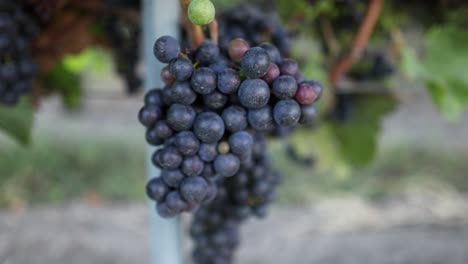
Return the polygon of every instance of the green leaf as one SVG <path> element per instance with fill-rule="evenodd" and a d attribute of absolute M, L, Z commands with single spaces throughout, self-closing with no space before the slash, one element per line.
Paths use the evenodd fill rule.
<path fill-rule="evenodd" d="M 26 145 L 30 143 L 33 124 L 33 108 L 29 99 L 30 98 L 24 98 L 14 107 L 8 107 L 0 105 L 0 129 L 20 143 Z"/>
<path fill-rule="evenodd" d="M 377 145 L 382 121 L 386 114 L 392 111 L 396 105 L 396 100 L 387 94 L 358 94 L 353 96 L 353 113 L 351 119 L 344 123 L 331 122 L 331 131 L 334 135 L 343 158 L 353 166 L 359 167 L 368 164 L 375 157 L 377 150 Z"/>
<path fill-rule="evenodd" d="M 466 74 L 466 70 L 468 59 L 468 33 L 459 29 L 448 26 L 438 26 L 433 28 L 428 31 L 425 37 L 425 49 L 426 56 L 419 61 L 414 50 L 408 48 L 403 50 L 401 64 L 403 71 L 410 77 L 421 80 L 426 83 L 426 87 L 434 102 L 446 119 L 452 121 L 457 121 L 468 106 L 468 74 Z"/>
<path fill-rule="evenodd" d="M 54 90 L 60 93 L 62 97 L 64 103 L 67 107 L 72 108 L 78 107 L 80 105 L 82 96 L 81 84 L 81 80 L 79 75 L 72 70 L 68 69 L 70 68 L 62 61 L 55 65 L 51 71 L 43 78 L 44 82 L 48 89 Z"/>

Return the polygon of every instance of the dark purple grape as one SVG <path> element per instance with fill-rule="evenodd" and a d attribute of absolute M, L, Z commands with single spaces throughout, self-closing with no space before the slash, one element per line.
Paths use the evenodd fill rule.
<path fill-rule="evenodd" d="M 240 162 L 239 158 L 232 154 L 222 154 L 217 157 L 214 162 L 214 167 L 216 172 L 220 175 L 225 177 L 229 177 L 233 176 L 239 171 L 240 167 Z"/>
<path fill-rule="evenodd" d="M 315 105 L 311 104 L 309 105 L 302 105 L 301 108 L 301 117 L 299 121 L 299 123 L 307 125 L 309 125 L 313 124 L 317 117 L 317 111 Z"/>
<path fill-rule="evenodd" d="M 196 118 L 194 125 L 194 131 L 197 136 L 202 142 L 207 143 L 214 143 L 218 141 L 223 137 L 225 129 L 224 123 L 221 117 L 215 113 L 211 112 L 204 112 L 199 114 Z"/>
<path fill-rule="evenodd" d="M 283 75 L 279 77 L 273 82 L 273 84 L 272 91 L 275 96 L 280 99 L 289 99 L 293 98 L 296 94 L 297 90 L 297 83 L 294 77 L 287 75 Z"/>
<path fill-rule="evenodd" d="M 139 111 L 138 118 L 141 124 L 145 126 L 146 127 L 151 127 L 162 117 L 162 113 L 160 107 L 157 105 L 149 105 L 145 106 Z"/>
<path fill-rule="evenodd" d="M 293 126 L 297 124 L 300 118 L 301 114 L 301 109 L 299 105 L 295 100 L 289 99 L 287 100 L 282 100 L 277 103 L 274 108 L 273 113 L 275 122 L 279 125 L 288 127 Z"/>
<path fill-rule="evenodd" d="M 147 92 L 144 98 L 145 105 L 161 105 L 162 103 L 162 99 L 161 90 L 159 89 L 151 89 L 151 90 Z"/>
<path fill-rule="evenodd" d="M 193 74 L 190 83 L 193 90 L 198 93 L 201 94 L 209 94 L 213 92 L 216 88 L 216 75 L 214 71 L 209 68 L 205 67 L 199 67 Z"/>
<path fill-rule="evenodd" d="M 303 105 L 306 105 L 311 104 L 317 100 L 319 96 L 319 92 L 317 87 L 316 87 L 314 83 L 307 82 L 303 82 L 298 85 L 298 88 L 295 96 L 295 100 L 299 103 Z"/>
<path fill-rule="evenodd" d="M 288 75 L 295 76 L 299 71 L 299 67 L 296 61 L 292 59 L 286 58 L 288 59 L 283 59 L 283 61 L 279 65 L 280 71 L 282 75 Z"/>
<path fill-rule="evenodd" d="M 227 108 L 222 112 L 222 117 L 224 121 L 226 129 L 231 132 L 234 132 L 246 129 L 248 124 L 247 121 L 247 112 L 242 107 L 238 106 L 231 106 Z"/>
<path fill-rule="evenodd" d="M 204 166 L 204 162 L 197 156 L 193 156 L 189 157 L 185 157 L 183 161 L 181 166 L 182 170 L 183 173 L 188 176 L 198 176 L 202 173 Z"/>
<path fill-rule="evenodd" d="M 188 205 L 186 201 L 184 201 L 184 200 L 178 191 L 171 191 L 171 192 L 167 194 L 165 201 L 169 210 L 178 212 L 179 213 L 184 211 L 188 209 Z"/>
<path fill-rule="evenodd" d="M 152 159 L 154 165 L 161 169 L 166 170 L 170 170 L 177 169 L 181 164 L 183 159 L 181 154 L 179 153 L 175 147 L 168 146 L 168 147 L 163 148 L 159 149 L 153 154 Z"/>
<path fill-rule="evenodd" d="M 229 68 L 226 68 L 218 74 L 217 85 L 218 89 L 223 93 L 227 94 L 231 94 L 236 93 L 241 81 L 240 77 L 238 73 L 238 72 L 233 69 Z"/>
<path fill-rule="evenodd" d="M 243 55 L 241 63 L 241 67 L 243 71 L 248 77 L 253 79 L 255 78 L 259 78 L 263 76 L 267 73 L 270 66 L 271 61 L 269 56 L 267 52 L 263 49 L 259 47 L 255 47 L 250 49 Z"/>
<path fill-rule="evenodd" d="M 282 60 L 281 55 L 278 49 L 273 45 L 269 43 L 264 43 L 260 44 L 261 49 L 262 48 L 267 52 L 271 60 L 271 62 L 276 63 L 281 63 Z"/>
<path fill-rule="evenodd" d="M 169 85 L 173 83 L 176 80 L 174 75 L 172 74 L 170 69 L 170 65 L 168 65 L 164 67 L 161 72 L 160 75 L 161 80 L 167 85 Z"/>
<path fill-rule="evenodd" d="M 192 90 L 189 83 L 187 82 L 174 82 L 169 90 L 168 94 L 170 97 L 171 103 L 179 104 L 190 105 L 195 101 L 197 97 L 196 93 Z"/>
<path fill-rule="evenodd" d="M 217 91 L 212 92 L 214 93 L 208 94 L 203 96 L 203 100 L 206 107 L 212 110 L 219 110 L 223 108 L 226 104 L 228 101 L 228 97 L 225 95 Z"/>
<path fill-rule="evenodd" d="M 231 135 L 228 140 L 230 147 L 232 153 L 239 155 L 246 155 L 244 154 L 249 153 L 252 151 L 253 143 L 254 140 L 251 134 L 245 131 L 240 131 Z"/>
<path fill-rule="evenodd" d="M 175 188 L 177 188 L 185 176 L 184 175 L 179 169 L 174 169 L 176 170 L 163 170 L 161 173 L 161 177 L 164 182 L 169 186 Z"/>
<path fill-rule="evenodd" d="M 174 38 L 170 36 L 163 36 L 159 38 L 158 38 L 155 43 L 153 49 L 155 57 L 161 62 L 164 63 L 168 63 L 177 58 L 180 52 L 180 47 L 178 41 Z"/>
<path fill-rule="evenodd" d="M 197 60 L 201 63 L 205 65 L 208 65 L 215 62 L 218 58 L 220 54 L 219 47 L 212 42 L 208 40 L 204 40 L 206 41 L 202 42 L 197 51 L 196 56 Z"/>
<path fill-rule="evenodd" d="M 180 153 L 186 156 L 190 156 L 194 155 L 198 152 L 200 145 L 200 143 L 198 139 L 192 131 L 183 131 L 178 133 L 177 133 L 175 137 L 175 145 Z"/>
<path fill-rule="evenodd" d="M 167 122 L 163 120 L 159 120 L 155 125 L 152 130 L 155 131 L 156 135 L 160 138 L 164 140 L 172 136 L 173 134 L 173 130 L 172 130 Z"/>
<path fill-rule="evenodd" d="M 179 104 L 172 104 L 168 110 L 167 115 L 167 122 L 172 129 L 176 131 L 189 130 L 192 126 L 195 119 L 196 114 L 192 107 Z"/>
<path fill-rule="evenodd" d="M 271 108 L 269 106 L 265 106 L 265 107 L 258 109 L 253 109 L 249 110 L 248 115 L 248 121 L 251 127 L 258 131 L 266 131 L 270 130 L 274 128 L 274 124 L 272 112 Z"/>
<path fill-rule="evenodd" d="M 238 96 L 241 104 L 246 107 L 250 109 L 257 109 L 262 107 L 267 104 L 270 97 L 270 90 L 267 83 L 260 79 L 250 79 L 248 80 L 244 80 L 240 86 L 238 92 Z"/>
<path fill-rule="evenodd" d="M 185 57 L 181 57 L 171 61 L 170 66 L 170 71 L 176 80 L 177 81 L 185 81 L 189 79 L 192 75 L 193 71 L 193 65 L 189 58 Z"/>
<path fill-rule="evenodd" d="M 175 210 L 173 210 L 168 207 L 166 203 L 160 202 L 161 203 L 157 203 L 156 208 L 157 212 L 160 216 L 164 218 L 168 218 L 175 217 L 179 212 Z"/>
<path fill-rule="evenodd" d="M 191 203 L 200 204 L 205 198 L 208 192 L 208 185 L 207 181 L 203 178 L 198 176 L 193 176 L 195 177 L 188 177 L 183 180 L 180 187 L 180 191 L 183 198 L 187 201 Z"/>
<path fill-rule="evenodd" d="M 214 160 L 218 154 L 217 149 L 217 144 L 215 143 L 208 144 L 206 143 L 202 143 L 200 146 L 199 150 L 198 155 L 200 158 L 202 160 L 206 162 L 210 162 Z"/>
<path fill-rule="evenodd" d="M 163 200 L 169 191 L 169 187 L 166 184 L 162 179 L 158 177 L 159 178 L 154 178 L 149 181 L 146 186 L 146 192 L 148 197 L 153 200 L 159 202 Z"/>

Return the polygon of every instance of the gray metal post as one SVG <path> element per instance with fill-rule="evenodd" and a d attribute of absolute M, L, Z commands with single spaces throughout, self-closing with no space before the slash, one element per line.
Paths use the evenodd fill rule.
<path fill-rule="evenodd" d="M 154 58 L 153 51 L 153 45 L 155 40 L 162 35 L 178 36 L 179 1 L 175 0 L 143 0 L 143 18 L 142 22 L 143 26 L 143 51 L 145 70 L 145 80 L 144 84 L 146 89 L 150 89 L 155 87 L 162 88 L 164 83 L 160 80 L 159 73 L 164 66 Z M 182 246 L 179 227 L 179 219 L 161 219 L 155 212 L 154 202 L 150 207 L 151 223 L 151 238 L 150 242 L 151 258 L 151 264 L 182 264 Z M 150 158 L 155 149 L 148 147 L 147 164 L 148 179 L 157 176 L 161 173 L 151 165 Z"/>

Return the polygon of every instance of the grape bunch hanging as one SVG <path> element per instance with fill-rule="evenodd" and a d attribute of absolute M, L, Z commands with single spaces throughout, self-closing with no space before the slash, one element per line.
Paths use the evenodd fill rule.
<path fill-rule="evenodd" d="M 31 52 L 31 43 L 36 35 L 39 33 L 39 26 L 34 19 L 29 16 L 22 8 L 18 1 L 2 0 L 0 4 L 0 105 L 6 105 L 11 106 L 16 104 L 22 95 L 26 94 L 31 90 L 32 84 L 36 74 L 36 67 Z"/>
<path fill-rule="evenodd" d="M 218 46 L 207 40 L 192 52 L 181 52 L 178 42 L 173 37 L 163 36 L 157 40 L 154 46 L 154 52 L 158 60 L 169 64 L 161 71 L 161 77 L 167 85 L 161 90 L 152 90 L 145 96 L 145 105 L 139 113 L 139 120 L 147 128 L 146 139 L 152 145 L 163 146 L 154 153 L 152 160 L 155 166 L 161 169 L 161 177 L 151 180 L 148 185 L 148 195 L 157 202 L 157 210 L 161 216 L 170 217 L 186 211 L 190 211 L 215 199 L 217 187 L 216 182 L 218 178 L 228 178 L 237 174 L 241 168 L 251 166 L 253 162 L 254 133 L 272 131 L 276 126 L 293 127 L 301 123 L 307 124 L 313 121 L 316 113 L 314 103 L 319 98 L 322 88 L 319 82 L 297 80 L 298 66 L 294 60 L 281 58 L 279 51 L 272 44 L 263 44 L 259 47 L 250 47 L 246 41 L 239 39 L 231 41 L 229 52 L 229 63 L 223 59 Z M 220 59 L 225 63 L 220 66 Z"/>
<path fill-rule="evenodd" d="M 207 39 L 194 49 L 182 49 L 176 39 L 170 36 L 162 36 L 154 43 L 154 55 L 161 62 L 167 64 L 159 74 L 165 85 L 164 89 L 151 89 L 145 96 L 145 104 L 138 114 L 139 121 L 146 127 L 146 140 L 149 144 L 161 147 L 152 154 L 152 163 L 161 170 L 160 176 L 151 179 L 146 186 L 147 195 L 156 202 L 156 210 L 161 217 L 173 217 L 185 212 L 195 213 L 189 232 L 195 243 L 193 257 L 194 263 L 232 263 L 235 251 L 240 241 L 240 224 L 250 217 L 264 217 L 267 213 L 267 206 L 276 198 L 276 188 L 282 180 L 282 175 L 274 169 L 267 148 L 267 135 L 273 135 L 278 128 L 292 129 L 302 124 L 310 124 L 315 121 L 316 111 L 314 103 L 320 98 L 323 88 L 319 81 L 305 80 L 295 60 L 284 57 L 278 47 L 269 43 L 252 44 L 241 38 L 232 39 L 224 49 Z"/>

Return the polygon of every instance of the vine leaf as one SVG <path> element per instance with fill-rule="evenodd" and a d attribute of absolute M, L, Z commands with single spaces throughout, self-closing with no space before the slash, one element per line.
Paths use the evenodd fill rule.
<path fill-rule="evenodd" d="M 330 123 L 330 130 L 335 136 L 339 150 L 343 158 L 354 167 L 358 167 L 366 165 L 373 160 L 377 152 L 378 141 L 384 116 L 395 109 L 397 102 L 393 97 L 388 94 L 382 94 L 358 94 L 353 97 L 353 114 L 350 120 L 344 123 L 334 122 Z"/>
<path fill-rule="evenodd" d="M 18 142 L 24 145 L 28 145 L 31 141 L 31 137 L 33 124 L 33 115 L 34 111 L 33 107 L 29 98 L 24 98 L 14 107 L 8 107 L 0 105 L 0 129 Z"/>
<path fill-rule="evenodd" d="M 402 70 L 411 78 L 423 81 L 436 106 L 438 107 L 444 117 L 451 121 L 456 121 L 468 106 L 468 76 L 466 73 L 466 63 L 468 60 L 468 33 L 458 29 L 448 26 L 441 26 L 431 28 L 425 36 L 425 55 L 421 60 L 417 57 L 415 52 L 410 48 L 406 48 L 402 55 L 401 65 Z"/>

